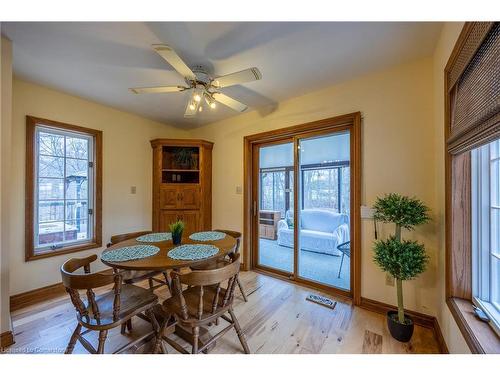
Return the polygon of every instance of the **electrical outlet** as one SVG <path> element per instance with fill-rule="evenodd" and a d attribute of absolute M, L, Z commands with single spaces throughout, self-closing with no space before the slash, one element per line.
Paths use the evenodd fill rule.
<path fill-rule="evenodd" d="M 389 274 L 386 273 L 386 285 L 389 286 L 393 286 L 395 285 L 395 281 L 393 277 Z"/>

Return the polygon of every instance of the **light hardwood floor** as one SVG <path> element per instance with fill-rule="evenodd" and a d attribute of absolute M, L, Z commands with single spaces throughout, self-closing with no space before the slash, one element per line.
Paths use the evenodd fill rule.
<path fill-rule="evenodd" d="M 338 302 L 334 310 L 304 300 L 311 290 L 297 285 L 253 272 L 242 272 L 240 276 L 250 299 L 245 304 L 238 293 L 235 302 L 235 312 L 246 335 L 252 353 L 400 353 L 439 353 L 439 348 L 432 331 L 416 325 L 414 335 L 410 343 L 404 344 L 393 339 L 387 329 L 385 321 L 385 316 L 352 306 L 350 301 L 334 298 Z M 60 353 L 64 351 L 75 324 L 75 313 L 67 295 L 13 312 L 12 316 L 16 343 L 7 350 L 12 353 Z M 119 328 L 109 332 L 105 352 L 111 352 L 151 327 L 139 318 L 133 318 L 134 329 L 132 334 L 121 335 Z M 241 347 L 235 332 L 231 330 L 219 340 L 211 353 L 242 353 Z M 169 295 L 165 286 L 157 290 L 161 300 Z M 216 332 L 226 326 L 222 322 L 219 326 L 210 328 L 210 332 Z M 85 353 L 84 349 L 77 343 L 74 353 Z M 96 342 L 98 337 L 88 336 L 90 342 Z M 177 352 L 169 346 L 169 353 Z"/>

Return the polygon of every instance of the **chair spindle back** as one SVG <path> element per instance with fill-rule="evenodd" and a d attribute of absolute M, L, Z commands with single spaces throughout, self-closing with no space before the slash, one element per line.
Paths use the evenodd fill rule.
<path fill-rule="evenodd" d="M 122 276 L 118 273 L 91 273 L 90 264 L 98 258 L 95 254 L 85 258 L 72 258 L 65 262 L 61 267 L 62 282 L 77 312 L 81 317 L 92 318 L 96 320 L 99 324 L 100 318 L 99 307 L 96 301 L 94 289 L 108 285 L 113 284 L 114 297 L 113 306 L 113 319 L 117 321 L 120 310 L 120 297 L 122 281 Z M 79 290 L 85 290 L 87 298 L 87 305 L 85 305 L 80 296 Z M 83 267 L 83 273 L 76 273 L 74 272 Z M 90 317 L 89 307 L 92 313 Z"/>
<path fill-rule="evenodd" d="M 236 279 L 240 268 L 240 254 L 230 254 L 230 261 L 228 261 L 226 266 L 211 270 L 200 270 L 182 274 L 174 271 L 172 273 L 172 277 L 174 289 L 174 294 L 179 300 L 181 315 L 182 320 L 194 319 L 201 320 L 205 310 L 204 301 L 205 287 L 215 287 L 215 292 L 210 307 L 211 313 L 214 313 L 218 307 L 224 307 L 233 301 L 235 287 L 237 283 Z M 182 285 L 187 285 L 191 288 L 198 288 L 198 306 L 195 314 L 190 314 L 183 294 Z M 221 289 L 221 284 L 227 281 L 227 287 L 221 301 L 219 301 L 219 296 Z"/>

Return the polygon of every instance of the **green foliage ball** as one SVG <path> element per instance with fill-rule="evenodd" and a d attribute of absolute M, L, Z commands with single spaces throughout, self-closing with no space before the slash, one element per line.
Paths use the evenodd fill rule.
<path fill-rule="evenodd" d="M 412 230 L 415 226 L 426 223 L 430 220 L 429 209 L 423 202 L 418 199 L 405 196 L 395 193 L 390 193 L 379 199 L 378 197 L 373 207 L 375 211 L 374 216 L 375 220 L 387 223 L 393 223 L 409 230 Z"/>
<path fill-rule="evenodd" d="M 426 254 L 424 246 L 415 241 L 406 240 L 398 241 L 394 235 L 385 240 L 380 240 L 375 242 L 374 253 L 375 251 L 374 260 L 384 272 L 388 272 L 392 276 L 397 279 L 404 280 L 409 280 L 414 278 L 419 274 L 425 271 L 429 258 Z"/>

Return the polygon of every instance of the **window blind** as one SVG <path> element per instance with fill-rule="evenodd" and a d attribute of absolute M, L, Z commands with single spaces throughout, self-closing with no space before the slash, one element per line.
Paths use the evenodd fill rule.
<path fill-rule="evenodd" d="M 449 90 L 450 130 L 447 142 L 449 153 L 458 154 L 480 146 L 500 137 L 500 22 L 493 23 L 475 23 L 464 43 L 464 48 L 466 52 L 456 59 L 453 66 L 448 71 L 447 77 Z"/>

